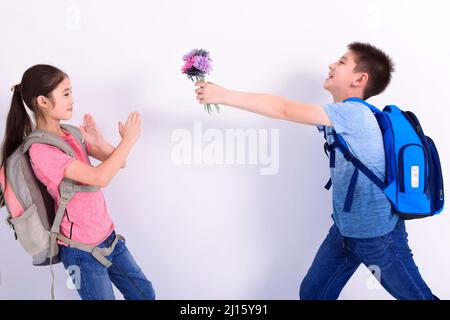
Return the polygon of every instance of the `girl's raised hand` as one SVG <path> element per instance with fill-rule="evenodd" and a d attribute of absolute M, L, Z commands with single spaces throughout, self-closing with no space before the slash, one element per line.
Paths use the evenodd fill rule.
<path fill-rule="evenodd" d="M 123 125 L 121 121 L 120 123 L 119 121 L 119 129 L 120 137 L 121 135 L 123 141 L 125 141 L 129 142 L 133 144 L 138 140 L 140 134 L 141 128 L 141 115 L 137 112 L 133 112 L 129 114 L 127 121 Z"/>
<path fill-rule="evenodd" d="M 87 144 L 90 144 L 91 146 L 98 147 L 102 146 L 105 142 L 105 141 L 102 135 L 98 129 L 97 130 L 96 124 L 92 115 L 90 114 L 85 114 L 83 118 L 83 123 L 84 124 L 79 127 L 85 140 Z"/>

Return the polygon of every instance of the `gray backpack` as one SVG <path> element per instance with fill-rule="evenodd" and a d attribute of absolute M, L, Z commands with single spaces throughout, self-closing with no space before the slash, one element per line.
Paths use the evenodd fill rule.
<path fill-rule="evenodd" d="M 101 248 L 89 246 L 72 240 L 60 234 L 60 225 L 68 204 L 76 192 L 96 192 L 100 188 L 95 186 L 79 185 L 75 181 L 65 178 L 61 182 L 59 187 L 60 201 L 55 212 L 54 201 L 43 184 L 35 177 L 30 162 L 28 151 L 32 144 L 37 143 L 47 144 L 58 148 L 73 158 L 75 153 L 72 148 L 58 136 L 50 132 L 35 129 L 25 140 L 22 144 L 8 159 L 7 174 L 5 180 L 4 167 L 0 168 L 0 208 L 5 206 L 8 213 L 7 222 L 14 231 L 15 237 L 21 244 L 27 253 L 32 256 L 32 264 L 36 266 L 44 266 L 59 263 L 57 240 L 62 241 L 70 246 L 90 253 L 102 264 L 106 267 L 111 266 L 111 262 L 105 257 L 110 255 L 119 240 L 125 240 L 119 234 L 109 248 Z M 82 145 L 86 154 L 86 149 L 82 135 L 78 128 L 65 124 L 61 124 L 62 128 L 71 133 Z M 52 279 L 52 299 L 54 297 L 54 283 Z M 52 278 L 55 278 L 51 268 Z"/>

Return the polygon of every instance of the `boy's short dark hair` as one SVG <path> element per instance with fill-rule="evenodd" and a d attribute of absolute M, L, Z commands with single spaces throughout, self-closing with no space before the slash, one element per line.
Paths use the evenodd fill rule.
<path fill-rule="evenodd" d="M 364 91 L 364 98 L 365 100 L 371 97 L 379 94 L 383 92 L 389 84 L 391 80 L 392 74 L 394 71 L 394 65 L 390 57 L 382 51 L 371 44 L 358 42 L 354 42 L 348 45 L 348 49 L 354 53 L 356 65 L 355 70 L 357 72 L 364 72 L 368 73 L 369 77 L 368 83 Z"/>

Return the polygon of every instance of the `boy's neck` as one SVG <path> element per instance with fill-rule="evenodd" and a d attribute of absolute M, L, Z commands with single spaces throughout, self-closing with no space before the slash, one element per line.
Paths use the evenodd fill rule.
<path fill-rule="evenodd" d="M 352 92 L 347 92 L 349 93 L 341 94 L 333 94 L 333 102 L 336 103 L 341 102 L 349 98 L 355 97 L 360 99 L 364 100 L 363 95 L 364 94 Z"/>

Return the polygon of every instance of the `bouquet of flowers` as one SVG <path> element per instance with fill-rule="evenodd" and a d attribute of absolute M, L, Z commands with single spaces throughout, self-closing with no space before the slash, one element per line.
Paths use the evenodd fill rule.
<path fill-rule="evenodd" d="M 187 54 L 183 56 L 183 60 L 186 64 L 181 68 L 182 73 L 187 75 L 190 80 L 194 81 L 198 81 L 205 82 L 205 77 L 212 70 L 211 65 L 212 61 L 209 56 L 209 52 L 203 49 L 194 49 Z M 212 109 L 210 104 L 205 104 L 205 110 L 210 114 Z M 215 107 L 218 113 L 219 111 L 219 106 L 215 103 Z"/>

